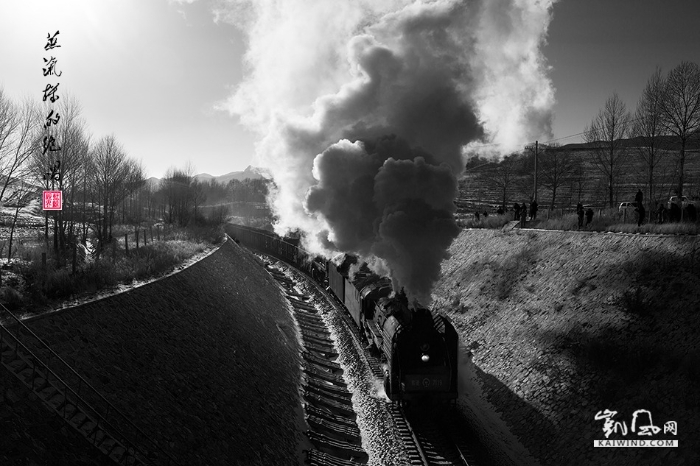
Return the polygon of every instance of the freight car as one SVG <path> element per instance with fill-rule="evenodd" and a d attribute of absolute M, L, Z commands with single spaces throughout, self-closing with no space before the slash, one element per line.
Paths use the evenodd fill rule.
<path fill-rule="evenodd" d="M 303 249 L 299 248 L 299 239 L 292 237 L 280 238 L 268 231 L 230 224 L 228 228 L 229 234 L 245 245 L 269 253 L 298 267 L 328 288 L 345 307 L 367 342 L 380 353 L 385 363 L 384 387 L 388 398 L 393 401 L 399 401 L 426 398 L 449 400 L 457 398 L 457 367 L 458 337 L 455 329 L 447 317 L 418 306 L 411 308 L 403 292 L 394 293 L 389 279 L 372 273 L 365 265 L 361 266 L 349 255 L 339 267 L 329 261 L 325 263 L 310 259 Z M 352 266 L 355 273 L 349 273 Z"/>

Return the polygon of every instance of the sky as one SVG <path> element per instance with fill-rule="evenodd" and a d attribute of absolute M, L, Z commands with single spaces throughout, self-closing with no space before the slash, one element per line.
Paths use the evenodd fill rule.
<path fill-rule="evenodd" d="M 94 141 L 113 133 L 131 157 L 141 161 L 148 176 L 161 177 L 169 167 L 184 167 L 189 161 L 197 173 L 221 175 L 256 165 L 255 145 L 261 137 L 241 124 L 239 116 L 226 112 L 226 104 L 248 71 L 243 59 L 247 44 L 243 32 L 220 15 L 223 0 L 0 0 L 0 87 L 15 101 L 27 97 L 41 100 L 46 83 L 59 83 L 58 96 L 75 97 L 81 105 L 83 116 Z M 633 2 L 614 0 L 561 0 L 555 3 L 543 51 L 555 95 L 552 135 L 542 135 L 540 140 L 556 139 L 562 144 L 581 141 L 580 134 L 614 91 L 633 111 L 643 88 L 657 65 L 666 72 L 685 60 L 700 63 L 700 3 L 695 0 L 640 0 Z M 54 55 L 61 77 L 43 77 L 43 59 Z M 45 52 L 46 35 L 58 32 L 58 48 Z"/>

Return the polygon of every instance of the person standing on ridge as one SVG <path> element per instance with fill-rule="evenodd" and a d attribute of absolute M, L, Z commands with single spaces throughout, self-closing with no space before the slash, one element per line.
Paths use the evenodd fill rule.
<path fill-rule="evenodd" d="M 639 228 L 644 221 L 645 217 L 645 210 L 641 202 L 639 202 L 635 210 L 638 214 L 638 226 Z"/>
<path fill-rule="evenodd" d="M 579 202 L 576 207 L 576 211 L 578 218 L 578 227 L 580 230 L 583 226 L 584 210 L 583 205 Z"/>

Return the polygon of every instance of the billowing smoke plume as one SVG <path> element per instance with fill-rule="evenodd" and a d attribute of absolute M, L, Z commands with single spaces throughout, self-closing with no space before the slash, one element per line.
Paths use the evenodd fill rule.
<path fill-rule="evenodd" d="M 457 179 L 463 168 L 462 154 L 467 146 L 487 145 L 503 152 L 517 150 L 532 139 L 550 134 L 553 91 L 540 50 L 549 22 L 552 1 L 522 0 L 427 1 L 371 0 L 256 0 L 249 4 L 238 1 L 218 11 L 219 18 L 236 19 L 249 35 L 248 76 L 225 106 L 262 135 L 257 148 L 260 163 L 271 171 L 278 187 L 271 199 L 281 233 L 298 227 L 307 233 L 308 247 L 327 254 L 337 251 L 358 253 L 379 271 L 388 273 L 399 287 L 426 304 L 447 249 L 459 231 L 453 219 Z"/>

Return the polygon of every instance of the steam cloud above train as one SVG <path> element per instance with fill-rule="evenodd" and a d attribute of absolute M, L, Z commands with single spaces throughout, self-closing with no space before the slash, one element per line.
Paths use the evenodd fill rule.
<path fill-rule="evenodd" d="M 404 287 L 409 297 L 429 304 L 431 286 L 438 277 L 442 259 L 459 230 L 453 219 L 458 176 L 463 168 L 463 152 L 477 146 L 503 153 L 520 147 L 524 142 L 550 134 L 553 91 L 540 50 L 550 20 L 552 1 L 509 0 L 380 1 L 272 0 L 234 3 L 237 7 L 219 12 L 237 20 L 249 37 L 248 76 L 225 106 L 262 135 L 257 156 L 274 177 L 277 188 L 269 200 L 279 220 L 275 230 L 281 234 L 298 228 L 306 233 L 306 247 L 329 256 L 340 251 L 361 255 L 378 273 L 391 276 L 395 288 Z"/>

